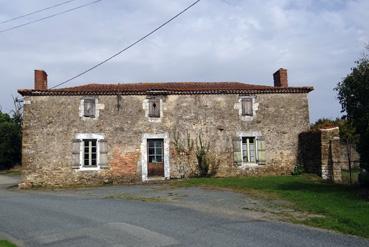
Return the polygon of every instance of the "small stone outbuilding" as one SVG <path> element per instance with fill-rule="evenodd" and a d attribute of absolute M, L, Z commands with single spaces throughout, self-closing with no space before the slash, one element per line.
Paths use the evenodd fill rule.
<path fill-rule="evenodd" d="M 297 163 L 299 134 L 309 129 L 309 116 L 308 93 L 314 89 L 310 87 L 288 87 L 287 70 L 281 69 L 274 74 L 274 86 L 255 85 L 236 82 L 190 82 L 168 83 L 102 84 L 90 84 L 74 87 L 55 89 L 48 89 L 47 74 L 40 70 L 35 70 L 35 88 L 17 91 L 24 97 L 24 109 L 22 159 L 23 170 L 22 183 L 28 186 L 64 186 L 80 184 L 91 184 L 114 183 L 188 177 L 199 174 L 196 152 L 201 144 L 207 152 L 206 160 L 209 165 L 209 173 L 218 176 L 253 175 L 272 175 L 289 174 Z"/>

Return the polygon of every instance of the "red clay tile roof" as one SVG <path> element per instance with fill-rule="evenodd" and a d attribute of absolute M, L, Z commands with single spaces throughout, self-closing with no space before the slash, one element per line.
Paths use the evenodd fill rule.
<path fill-rule="evenodd" d="M 73 87 L 48 90 L 40 90 L 22 89 L 17 91 L 24 96 L 29 95 L 33 96 L 56 95 L 114 95 L 118 94 L 127 95 L 166 94 L 238 94 L 243 93 L 252 94 L 275 93 L 308 93 L 313 90 L 313 87 L 286 87 L 288 88 L 248 84 L 237 82 L 170 82 L 166 83 L 138 83 L 116 84 L 89 84 Z"/>

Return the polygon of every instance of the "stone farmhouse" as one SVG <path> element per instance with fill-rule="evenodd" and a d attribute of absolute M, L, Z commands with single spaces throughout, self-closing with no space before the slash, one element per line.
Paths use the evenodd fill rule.
<path fill-rule="evenodd" d="M 288 87 L 287 69 L 279 69 L 274 75 L 274 86 L 255 85 L 236 82 L 200 82 L 109 84 L 93 84 L 57 89 L 48 89 L 47 74 L 41 70 L 35 70 L 34 89 L 17 90 L 24 98 L 24 112 L 22 154 L 23 175 L 21 183 L 25 186 L 66 186 L 80 184 L 92 184 L 115 183 L 189 177 L 199 175 L 198 163 L 203 157 L 209 166 L 208 173 L 217 176 L 260 175 L 270 175 L 289 174 L 298 162 L 298 135 L 309 129 L 309 116 L 308 93 L 312 91 L 313 87 Z M 201 148 L 207 155 L 199 157 L 199 152 Z"/>

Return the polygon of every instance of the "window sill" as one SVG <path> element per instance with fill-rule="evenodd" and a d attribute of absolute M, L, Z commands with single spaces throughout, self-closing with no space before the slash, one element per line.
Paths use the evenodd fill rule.
<path fill-rule="evenodd" d="M 260 165 L 257 163 L 244 163 L 244 161 L 240 167 L 241 168 L 258 167 Z"/>
<path fill-rule="evenodd" d="M 99 167 L 88 168 L 84 167 L 80 167 L 77 171 L 98 171 L 102 169 Z"/>

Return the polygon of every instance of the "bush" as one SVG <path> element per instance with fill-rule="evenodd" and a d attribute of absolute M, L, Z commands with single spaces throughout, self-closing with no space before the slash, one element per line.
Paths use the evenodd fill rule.
<path fill-rule="evenodd" d="M 209 164 L 207 155 L 209 151 L 210 143 L 205 143 L 203 142 L 201 134 L 199 134 L 198 137 L 198 139 L 196 143 L 196 156 L 198 163 L 198 167 L 200 174 L 201 177 L 204 177 L 208 175 L 209 168 Z"/>
<path fill-rule="evenodd" d="M 0 112 L 0 169 L 7 169 L 12 167 L 20 162 L 21 156 L 21 128 L 19 123 L 13 118 L 6 114 Z"/>
<path fill-rule="evenodd" d="M 364 169 L 359 173 L 358 180 L 360 185 L 364 187 L 369 187 L 369 172 Z"/>
<path fill-rule="evenodd" d="M 295 164 L 297 165 L 295 166 L 293 172 L 292 171 L 291 175 L 300 175 L 304 172 L 304 168 L 303 165 L 299 164 Z"/>

